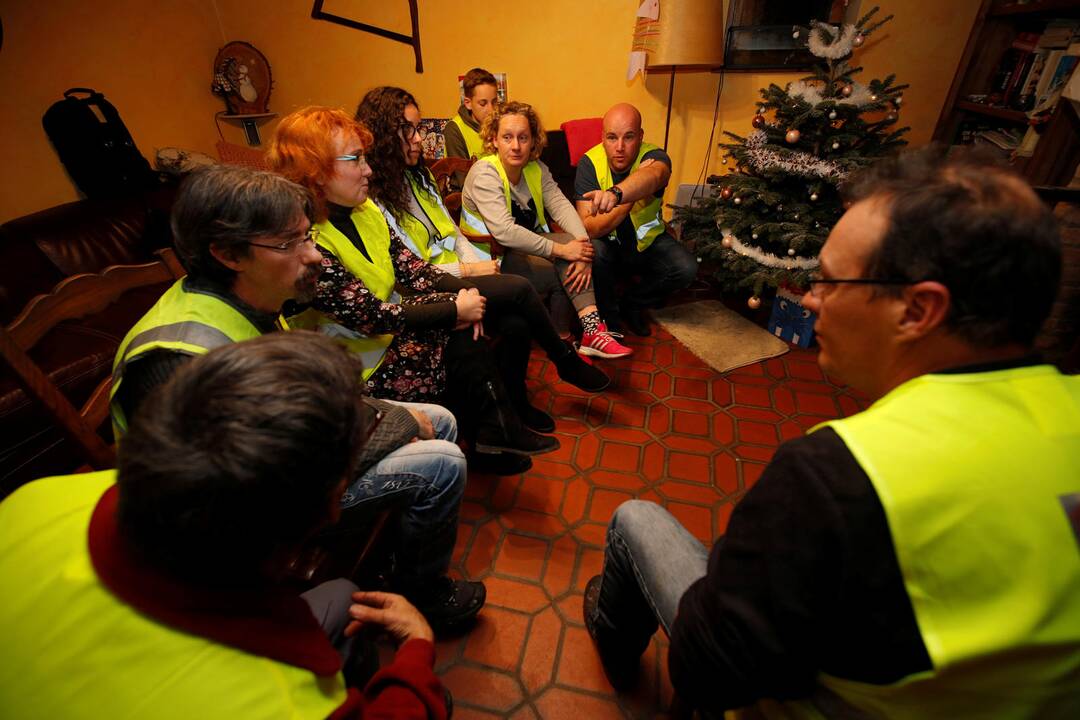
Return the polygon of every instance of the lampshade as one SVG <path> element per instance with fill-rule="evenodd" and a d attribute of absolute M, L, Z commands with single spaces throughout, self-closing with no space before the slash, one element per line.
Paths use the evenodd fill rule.
<path fill-rule="evenodd" d="M 724 56 L 724 16 L 722 0 L 659 0 L 659 15 L 655 28 L 657 35 L 650 39 L 647 67 L 653 69 L 677 66 L 702 66 L 713 67 L 722 65 Z"/>

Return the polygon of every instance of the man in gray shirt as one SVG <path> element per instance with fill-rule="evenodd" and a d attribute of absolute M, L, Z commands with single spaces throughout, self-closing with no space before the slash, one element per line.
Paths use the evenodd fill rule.
<path fill-rule="evenodd" d="M 594 279 L 598 309 L 612 330 L 619 331 L 624 327 L 638 335 L 649 336 L 650 330 L 644 312 L 646 308 L 661 307 L 672 293 L 689 285 L 697 274 L 697 261 L 691 253 L 668 233 L 662 216 L 663 194 L 671 175 L 671 160 L 662 148 L 643 142 L 640 112 L 631 104 L 614 105 L 604 116 L 602 142 L 585 153 L 578 163 L 575 183 L 576 207 L 590 238 L 595 238 Z M 640 282 L 629 284 L 621 299 L 617 295 L 616 282 L 635 274 L 642 276 Z"/>

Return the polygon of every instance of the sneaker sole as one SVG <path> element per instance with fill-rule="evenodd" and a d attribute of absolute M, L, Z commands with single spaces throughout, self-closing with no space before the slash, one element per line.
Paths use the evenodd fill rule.
<path fill-rule="evenodd" d="M 605 353 L 596 349 L 583 346 L 578 348 L 578 353 L 584 355 L 608 359 L 619 359 L 617 358 L 627 357 L 632 354 L 632 349 L 630 352 L 618 354 L 614 353 Z"/>
<path fill-rule="evenodd" d="M 556 441 L 553 447 L 533 450 L 526 450 L 513 447 L 497 445 L 492 445 L 478 442 L 474 446 L 475 452 L 483 454 L 492 454 L 507 453 L 526 456 L 535 456 L 557 451 L 561 446 L 557 438 L 552 438 Z"/>

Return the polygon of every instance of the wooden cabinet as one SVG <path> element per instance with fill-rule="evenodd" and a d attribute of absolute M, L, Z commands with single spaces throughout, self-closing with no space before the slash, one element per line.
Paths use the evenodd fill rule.
<path fill-rule="evenodd" d="M 934 133 L 934 140 L 955 145 L 964 139 L 965 129 L 976 125 L 1016 132 L 1025 130 L 1029 123 L 1028 114 L 1019 110 L 971 100 L 971 96 L 990 95 L 1003 56 L 1021 33 L 1042 33 L 1050 21 L 1058 19 L 1080 19 L 1080 0 L 1033 0 L 1029 3 L 1010 0 L 984 0 L 969 38 Z M 1030 156 L 1012 156 L 1013 165 L 1034 185 L 1064 186 L 1070 183 L 1080 162 L 1080 136 L 1076 103 L 1063 98 L 1057 104 L 1048 121 L 1042 125 L 1040 138 Z"/>

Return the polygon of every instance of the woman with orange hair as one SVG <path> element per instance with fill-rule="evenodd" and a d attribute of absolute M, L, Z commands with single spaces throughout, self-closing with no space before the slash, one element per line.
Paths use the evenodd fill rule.
<path fill-rule="evenodd" d="M 323 269 L 312 306 L 291 321 L 338 337 L 364 359 L 366 384 L 373 396 L 405 401 L 444 402 L 458 418 L 475 453 L 502 455 L 494 471 L 521 472 L 529 466 L 528 456 L 557 450 L 559 441 L 526 428 L 482 337 L 487 302 L 475 287 L 432 266 L 409 251 L 367 194 L 371 172 L 364 155 L 374 139 L 368 129 L 340 110 L 311 106 L 290 114 L 280 122 L 267 157 L 272 168 L 309 189 L 315 198 L 319 249 L 323 256 Z"/>

